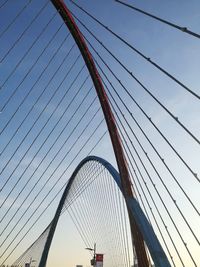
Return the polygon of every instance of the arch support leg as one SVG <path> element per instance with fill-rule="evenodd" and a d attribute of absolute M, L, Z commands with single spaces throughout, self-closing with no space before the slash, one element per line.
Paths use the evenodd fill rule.
<path fill-rule="evenodd" d="M 152 258 L 155 265 L 155 267 L 171 267 L 171 266 L 164 251 L 163 250 L 161 245 L 156 236 L 152 227 L 148 221 L 139 204 L 135 198 L 133 197 L 127 199 L 127 202 L 129 210 L 131 214 L 136 221 L 139 228 L 143 235 L 143 237 L 148 248 Z"/>

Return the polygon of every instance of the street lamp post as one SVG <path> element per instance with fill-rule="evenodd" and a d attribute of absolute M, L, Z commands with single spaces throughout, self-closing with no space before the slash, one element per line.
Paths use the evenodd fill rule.
<path fill-rule="evenodd" d="M 91 261 L 91 265 L 95 267 L 96 265 L 96 243 L 94 243 L 94 248 L 85 248 L 86 250 L 93 251 L 93 259 Z"/>

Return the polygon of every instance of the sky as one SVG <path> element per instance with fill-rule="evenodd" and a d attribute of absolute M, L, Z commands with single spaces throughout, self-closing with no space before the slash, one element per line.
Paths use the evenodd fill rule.
<path fill-rule="evenodd" d="M 76 159 L 70 164 L 77 151 L 104 116 L 100 110 L 92 121 L 91 118 L 100 106 L 96 99 L 86 115 L 82 120 L 80 129 L 74 127 L 96 96 L 94 88 L 89 92 L 92 83 L 89 77 L 78 94 L 78 89 L 88 74 L 82 58 L 78 58 L 79 52 L 67 30 L 63 25 L 54 40 L 50 41 L 52 36 L 62 23 L 60 18 L 49 1 L 31 2 L 23 0 L 13 2 L 9 0 L 1 7 L 4 1 L 0 1 L 0 17 L 1 23 L 0 40 L 1 44 L 0 55 L 0 75 L 1 95 L 0 99 L 1 139 L 0 144 L 1 170 L 0 187 L 10 178 L 1 192 L 0 203 L 8 196 L 0 211 L 2 217 L 29 178 L 33 175 L 27 187 L 13 205 L 8 217 L 2 223 L 2 227 L 6 225 L 24 198 L 28 198 L 24 210 L 48 178 L 68 150 L 69 154 L 49 181 L 42 194 L 34 203 L 31 210 L 26 214 L 27 218 L 39 202 L 69 164 L 67 172 L 53 190 L 49 196 L 37 210 L 38 214 L 67 180 L 77 165 L 89 152 L 98 140 L 106 131 L 105 121 L 101 124 L 98 132 L 93 139 L 89 141 L 87 148 L 79 153 Z M 136 12 L 111 0 L 82 1 L 76 2 L 145 55 L 161 66 L 199 95 L 200 76 L 199 39 L 195 38 Z M 65 1 L 68 7 L 139 80 L 198 138 L 200 138 L 199 101 L 130 49 L 77 8 L 69 1 Z M 152 120 L 166 136 L 195 173 L 200 173 L 199 155 L 200 151 L 199 146 L 130 76 L 90 35 L 77 21 L 82 32 L 112 69 Z M 199 184 L 181 162 L 105 67 L 90 47 L 92 53 L 112 82 L 113 86 L 122 97 L 125 103 L 170 167 L 198 209 L 200 208 Z M 71 267 L 77 264 L 89 265 L 89 254 L 84 249 L 84 244 L 69 217 L 65 216 L 59 221 L 48 264 L 49 267 L 65 265 Z M 126 2 L 169 21 L 199 33 L 200 5 L 199 1 L 139 1 L 126 1 Z M 113 93 L 123 112 L 161 175 L 196 234 L 200 239 L 199 218 L 189 204 L 175 182 L 171 178 L 125 108 Z M 130 128 L 126 126 L 127 131 L 138 150 L 153 180 L 162 196 L 174 219 L 181 229 L 183 235 L 197 259 L 199 247 L 190 233 L 155 173 L 132 134 Z M 34 240 L 46 226 L 54 213 L 61 194 L 35 229 L 27 237 L 12 259 Z M 100 143 L 91 153 L 104 158 L 117 167 L 108 134 L 105 135 Z M 175 240 L 184 252 L 184 249 L 152 185 L 140 163 L 138 163 L 146 180 L 147 186 L 152 193 Z M 88 91 L 88 98 L 80 107 L 79 113 L 75 114 L 41 165 L 37 170 L 39 163 L 73 114 Z M 46 2 L 47 4 L 40 15 L 23 35 L 23 31 Z M 10 21 L 23 7 L 28 4 L 24 11 L 14 23 L 9 26 Z M 31 46 L 47 23 L 50 23 L 39 40 Z M 29 196 L 29 190 L 43 174 L 43 179 L 36 186 Z M 43 146 L 43 142 L 57 122 L 57 127 Z M 48 165 L 61 146 L 63 148 L 49 168 Z M 91 124 L 79 139 L 78 136 L 90 120 Z M 12 187 L 20 176 L 23 175 L 13 192 L 9 193 Z M 61 84 L 62 79 L 71 66 L 72 71 Z M 193 266 L 188 256 L 185 256 L 186 265 Z M 59 65 L 68 51 L 69 55 L 59 69 Z M 73 84 L 74 76 L 83 68 L 77 80 Z M 51 97 L 60 83 L 60 87 L 51 101 Z M 46 67 L 48 71 L 36 81 Z M 72 88 L 65 96 L 65 93 L 73 82 Z M 182 265 L 175 255 L 178 267 Z M 71 256 L 66 260 L 66 250 Z M 130 142 L 128 141 L 129 148 L 134 152 Z M 67 107 L 74 96 L 75 101 Z M 147 188 L 143 189 L 149 199 Z M 66 108 L 67 110 L 59 122 L 59 120 Z M 52 59 L 60 45 L 61 48 Z M 48 49 L 41 53 L 47 45 Z M 48 167 L 46 174 L 42 172 Z M 72 147 L 77 138 L 76 146 Z M 24 54 L 24 61 L 20 61 Z M 58 101 L 62 101 L 58 108 Z M 64 143 L 69 134 L 69 139 Z M 80 260 L 76 261 L 79 254 Z M 44 93 L 38 98 L 44 89 Z M 22 126 L 17 130 L 21 122 Z M 26 100 L 22 101 L 27 94 Z M 66 239 L 71 241 L 67 244 Z M 37 153 L 40 146 L 41 150 Z"/>

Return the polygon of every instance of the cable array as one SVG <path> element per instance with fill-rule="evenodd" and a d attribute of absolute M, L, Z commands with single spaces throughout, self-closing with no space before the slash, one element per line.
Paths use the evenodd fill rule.
<path fill-rule="evenodd" d="M 164 69 L 149 57 L 145 55 L 139 50 L 133 46 L 116 33 L 113 31 L 107 26 L 106 26 L 99 20 L 84 9 L 79 5 L 77 5 L 74 1 L 70 0 L 70 2 L 77 6 L 80 9 L 91 18 L 101 26 L 107 31 L 113 35 L 122 42 L 143 58 L 154 66 L 159 70 L 169 77 L 171 79 L 178 84 L 184 89 L 198 99 L 200 99 L 200 96 L 193 91 L 171 74 L 167 71 Z"/>
<path fill-rule="evenodd" d="M 0 34 L 0 39 L 9 29 L 16 21 L 20 16 L 24 12 L 31 2 L 32 1 L 28 1 L 17 14 L 13 19 L 11 22 L 10 20 L 10 22 L 7 26 Z"/>
<path fill-rule="evenodd" d="M 23 31 L 18 37 L 14 43 L 12 45 L 1 58 L 0 61 L 1 64 L 7 57 L 10 53 L 15 47 L 18 43 L 23 37 L 27 31 L 32 25 L 35 21 L 41 14 L 46 7 L 47 7 L 48 3 L 48 0 L 41 8 L 39 11 L 30 22 Z"/>
<path fill-rule="evenodd" d="M 163 138 L 172 149 L 185 166 L 191 173 L 196 180 L 199 181 L 197 174 L 189 165 L 180 154 L 173 145 L 154 123 L 151 118 L 134 98 L 131 92 L 124 84 L 117 74 L 113 71 L 113 67 L 102 57 L 90 40 L 90 38 L 83 33 L 84 38 L 86 39 L 90 47 L 101 61 L 101 67 L 97 58 L 95 61 L 101 73 L 108 83 L 108 85 L 104 84 L 108 91 L 112 102 L 116 105 L 123 120 L 123 123 L 114 108 L 116 118 L 120 120 L 120 126 L 118 125 L 119 129 L 122 135 L 121 129 L 121 127 L 126 136 L 122 136 L 122 140 L 126 143 L 127 149 L 129 149 L 129 153 L 127 155 L 128 161 L 132 168 L 135 174 L 133 177 L 137 175 L 131 161 L 135 162 L 137 169 L 138 163 L 133 157 L 130 146 L 134 146 L 130 133 L 132 133 L 144 155 L 150 163 L 161 182 L 171 197 L 171 200 L 177 208 L 186 224 L 189 230 L 198 244 L 199 244 L 199 238 L 191 227 L 190 223 L 180 209 L 178 202 L 171 194 L 167 186 L 164 182 L 163 179 L 156 168 L 151 158 L 143 146 L 139 138 L 134 132 L 129 121 L 132 118 L 134 122 L 148 142 L 168 172 L 184 195 L 198 217 L 199 217 L 199 210 L 191 197 L 183 187 L 180 182 L 180 178 L 176 177 L 172 170 L 168 165 L 167 162 L 145 132 L 143 128 L 133 114 L 134 114 L 124 100 L 120 90 L 116 90 L 116 81 L 120 86 L 124 90 L 150 122 L 161 135 Z M 72 13 L 81 26 L 85 30 L 98 42 L 99 46 L 106 50 L 130 75 L 133 76 L 132 72 L 126 68 L 117 56 L 113 54 L 93 32 L 83 23 L 81 19 Z M 151 192 L 149 191 L 152 200 L 159 215 L 165 229 L 170 239 L 175 251 L 176 252 L 182 266 L 185 266 L 184 260 L 167 227 L 162 215 L 157 207 Z M 174 221 L 174 225 L 181 240 L 182 240 L 182 244 L 185 248 L 194 266 L 197 266 L 197 262 L 191 252 L 186 241 L 183 238 L 182 234 L 179 229 L 178 225 Z M 156 188 L 156 183 L 152 180 L 151 175 L 146 168 L 141 157 L 139 152 L 135 150 L 136 155 L 143 162 L 141 167 L 147 171 L 147 175 L 151 180 L 153 188 L 156 189 L 158 194 L 160 193 Z M 173 254 L 170 250 L 165 238 L 161 233 L 161 230 L 159 230 L 171 259 L 173 266 L 176 266 L 174 259 Z M 123 104 L 124 108 L 129 114 L 129 119 L 119 107 L 118 100 Z M 116 80 L 115 82 L 111 81 L 107 78 L 113 76 Z M 144 185 L 139 188 L 144 186 L 148 189 L 145 178 L 143 178 Z M 113 94 L 108 87 L 112 88 L 115 93 L 115 97 Z M 173 220 L 168 209 L 165 209 L 172 220 Z M 155 220 L 157 215 L 153 213 L 152 215 Z M 179 120 L 173 114 L 173 118 L 177 121 Z M 141 169 L 138 169 L 141 176 L 142 174 Z M 166 111 L 166 107 L 161 104 L 165 111 Z M 81 8 L 85 12 L 88 14 L 87 10 Z M 160 196 L 161 203 L 163 201 L 161 195 Z M 151 213 L 153 208 L 149 207 Z M 130 130 L 125 130 L 127 126 Z M 105 72 L 109 73 L 106 76 Z M 165 203 L 163 202 L 165 208 L 166 208 Z M 156 223 L 158 228 L 160 226 Z M 150 94 L 152 93 L 147 89 Z M 146 199 L 146 200 L 148 204 L 148 199 Z M 154 100 L 156 100 L 153 95 Z"/>
<path fill-rule="evenodd" d="M 80 168 L 77 174 L 70 190 L 66 198 L 64 206 L 61 215 L 63 215 L 67 210 L 67 214 L 69 215 L 83 240 L 84 244 L 88 247 L 92 246 L 94 240 L 98 241 L 98 250 L 104 249 L 104 253 L 109 252 L 110 257 L 105 257 L 105 264 L 110 265 L 119 264 L 125 266 L 130 266 L 130 255 L 129 248 L 128 231 L 130 231 L 129 227 L 125 218 L 128 216 L 124 204 L 124 200 L 121 196 L 121 194 L 109 172 L 99 163 L 95 161 L 89 161 Z M 51 223 L 39 237 L 19 258 L 13 265 L 19 265 L 27 261 L 28 255 L 39 261 L 42 253 L 38 253 L 44 245 L 44 238 L 47 236 Z M 98 224 L 94 223 L 96 215 L 99 219 Z M 102 242 L 102 234 L 108 239 Z M 108 192 L 111 190 L 114 194 L 110 195 Z M 102 222 L 107 226 L 102 228 Z M 106 213 L 104 208 L 106 204 Z M 113 220 L 109 220 L 110 216 Z M 35 266 L 39 266 L 37 262 Z M 93 189 L 98 188 L 98 191 Z M 94 201 L 90 202 L 92 198 Z"/>
<path fill-rule="evenodd" d="M 96 154 L 115 164 L 114 155 L 103 115 L 89 74 L 74 41 L 71 37 L 59 15 L 48 1 L 26 1 L 11 13 L 7 0 L 0 4 L 0 12 L 6 12 L 8 19 L 0 34 L 2 44 L 1 61 L 2 76 L 0 82 L 1 108 L 0 181 L 0 238 L 0 266 L 14 262 L 13 266 L 22 266 L 34 258 L 34 265 L 38 266 L 51 224 L 51 220 L 63 192 L 73 171 L 81 160 L 88 155 Z M 69 5 L 71 12 L 81 31 L 82 36 L 86 41 L 101 78 L 115 119 L 128 167 L 133 192 L 160 241 L 163 248 L 170 262 L 172 267 L 199 266 L 200 234 L 198 228 L 200 221 L 200 208 L 198 199 L 199 177 L 199 168 L 195 161 L 199 154 L 199 136 L 195 126 L 191 127 L 193 103 L 196 110 L 200 94 L 188 86 L 160 64 L 147 56 L 148 52 L 143 53 L 142 48 L 138 48 L 121 33 L 108 26 L 109 22 L 97 18 L 100 13 L 90 12 L 85 2 L 85 8 L 70 0 Z M 72 221 L 82 241 L 80 247 L 92 247 L 95 242 L 99 252 L 105 253 L 105 266 L 132 266 L 137 260 L 125 201 L 119 189 L 110 174 L 103 165 L 95 161 L 89 161 L 79 170 L 67 197 L 61 214 Z M 168 93 L 164 92 L 159 82 L 144 81 L 140 68 L 134 71 L 127 57 L 136 54 L 142 59 L 161 71 L 162 77 L 174 87 L 173 98 L 182 87 L 181 95 L 191 100 L 191 113 L 184 112 L 180 114 L 177 109 L 168 103 Z M 115 0 L 107 5 L 121 13 L 121 5 L 169 26 L 186 33 L 183 38 L 191 36 L 199 38 L 199 34 L 164 19 L 122 1 Z M 157 118 L 158 114 L 164 118 L 164 123 Z M 14 256 L 18 254 L 18 260 L 14 261 Z M 132 12 L 129 19 L 135 17 Z M 150 81 L 153 77 L 147 73 Z M 147 248 L 149 260 L 152 261 Z"/>
<path fill-rule="evenodd" d="M 54 10 L 51 17 L 47 19 L 46 23 L 40 30 L 22 56 L 16 60 L 14 67 L 6 76 L 1 88 L 6 87 L 9 82 L 25 63 L 26 58 L 32 56 L 33 60 L 29 68 L 25 70 L 24 75 L 6 100 L 2 106 L 3 113 L 7 112 L 12 103 L 18 98 L 21 90 L 25 92 L 19 100 L 16 108 L 12 108 L 10 113 L 2 125 L 1 136 L 6 140 L 1 148 L 1 154 L 2 160 L 6 154 L 6 161 L 2 161 L 1 168 L 1 190 L 2 194 L 1 205 L 1 210 L 5 209 L 5 213 L 1 213 L 1 265 L 8 261 L 19 247 L 30 232 L 43 217 L 45 213 L 58 198 L 66 184 L 65 172 L 69 172 L 72 165 L 79 160 L 82 154 L 87 155 L 96 149 L 106 134 L 105 130 L 99 135 L 104 122 L 94 95 L 94 90 L 89 82 L 89 78 L 84 66 L 80 64 L 80 55 L 75 48 L 74 42 L 70 40 L 68 32 L 66 35 L 62 22 L 51 31 L 51 35 L 48 42 L 43 47 L 38 55 L 34 57 L 33 48 L 38 46 L 56 19 L 56 14 Z M 52 184 L 55 176 L 60 172 L 67 161 L 69 163 L 60 177 L 45 194 L 46 188 Z M 28 27 L 13 46 L 11 50 L 17 49 L 17 43 L 26 38 Z M 20 14 L 16 14 L 6 31 L 9 31 L 13 27 L 16 20 L 20 20 Z M 38 72 L 38 66 L 49 52 L 50 55 Z M 43 11 L 44 5 L 34 17 L 37 21 Z M 15 129 L 5 137 L 5 133 L 14 125 Z M 30 77 L 37 72 L 35 81 Z M 33 25 L 33 20 L 28 24 L 30 29 Z M 27 86 L 27 79 L 33 81 Z M 57 41 L 61 41 L 59 45 L 54 46 Z M 17 124 L 15 119 L 21 116 Z M 31 161 L 25 162 L 29 156 Z M 12 196 L 12 202 L 7 206 Z M 81 140 L 82 145 L 77 147 Z M 17 164 L 12 168 L 14 162 Z M 87 146 L 88 142 L 92 146 Z M 95 139 L 96 134 L 99 138 Z M 24 146 L 23 151 L 20 149 Z"/>

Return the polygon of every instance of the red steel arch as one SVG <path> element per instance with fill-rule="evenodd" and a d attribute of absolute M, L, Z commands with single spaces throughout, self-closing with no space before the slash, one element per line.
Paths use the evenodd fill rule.
<path fill-rule="evenodd" d="M 112 113 L 104 87 L 97 69 L 91 54 L 82 35 L 71 14 L 69 10 L 65 4 L 63 0 L 50 0 L 55 7 L 64 21 L 67 26 L 77 45 L 81 53 L 89 72 L 94 84 L 105 118 L 110 136 L 114 151 L 121 179 L 122 186 L 125 199 L 133 196 L 133 192 L 131 188 L 130 178 L 125 157 L 124 154 L 119 134 L 116 126 L 115 119 Z M 133 217 L 129 215 L 131 223 L 131 230 L 134 244 L 138 261 L 138 267 L 149 267 L 149 262 L 142 234 L 139 229 Z"/>

